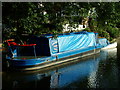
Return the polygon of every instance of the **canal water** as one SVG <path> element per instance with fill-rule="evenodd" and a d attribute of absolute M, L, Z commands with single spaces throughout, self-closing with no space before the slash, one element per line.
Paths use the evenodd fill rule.
<path fill-rule="evenodd" d="M 79 59 L 75 62 L 69 63 L 62 65 L 61 65 L 47 69 L 31 71 L 23 71 L 19 72 L 15 71 L 6 71 L 2 72 L 2 88 L 5 89 L 10 90 L 10 88 L 14 89 L 21 88 L 31 88 L 29 89 L 36 88 L 46 88 L 50 89 L 57 88 L 64 89 L 84 88 L 120 88 L 120 84 L 119 86 L 120 81 L 120 77 L 119 73 L 120 73 L 119 69 L 120 65 L 118 60 L 120 60 L 120 58 L 117 58 L 117 49 L 115 48 L 113 49 L 102 51 L 98 54 L 87 57 L 83 59 Z"/>

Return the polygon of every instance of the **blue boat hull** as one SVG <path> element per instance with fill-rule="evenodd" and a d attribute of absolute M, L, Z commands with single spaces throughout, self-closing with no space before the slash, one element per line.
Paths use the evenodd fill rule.
<path fill-rule="evenodd" d="M 97 47 L 91 47 L 80 49 L 69 51 L 56 54 L 51 56 L 39 58 L 27 59 L 23 58 L 25 59 L 8 59 L 9 65 L 9 67 L 13 69 L 13 68 L 19 70 L 32 70 L 44 68 L 49 67 L 56 65 L 58 65 L 64 63 L 69 62 L 73 61 L 72 62 L 78 59 L 78 58 L 82 58 L 90 55 L 95 54 L 100 52 L 100 48 L 102 47 L 99 46 Z"/>

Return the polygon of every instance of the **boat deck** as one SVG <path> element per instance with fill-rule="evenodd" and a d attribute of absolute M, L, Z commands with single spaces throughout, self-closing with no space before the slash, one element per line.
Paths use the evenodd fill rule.
<path fill-rule="evenodd" d="M 33 56 L 17 56 L 19 57 L 14 57 L 14 59 L 19 59 L 26 60 L 29 59 L 27 60 L 31 59 L 42 58 L 47 56 L 35 56 L 37 57 Z"/>

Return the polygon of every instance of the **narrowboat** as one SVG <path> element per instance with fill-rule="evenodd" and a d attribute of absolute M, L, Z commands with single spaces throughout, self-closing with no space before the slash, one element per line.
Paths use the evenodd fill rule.
<path fill-rule="evenodd" d="M 25 70 L 31 70 L 40 69 L 53 66 L 54 65 L 63 64 L 61 63 L 69 62 L 73 61 L 79 58 L 83 58 L 93 54 L 99 53 L 101 48 L 106 47 L 108 44 L 109 46 L 109 41 L 105 38 L 98 38 L 98 33 L 94 32 L 81 31 L 81 32 L 66 33 L 57 35 L 57 37 L 51 34 L 41 35 L 43 36 L 38 36 L 34 35 L 29 37 L 27 42 L 23 44 L 17 44 L 15 41 L 11 40 L 7 40 L 8 45 L 9 49 L 8 53 L 6 57 L 7 63 L 7 67 L 16 69 Z"/>

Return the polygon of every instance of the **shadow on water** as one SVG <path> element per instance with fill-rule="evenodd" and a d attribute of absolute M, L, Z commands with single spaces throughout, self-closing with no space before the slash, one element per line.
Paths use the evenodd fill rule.
<path fill-rule="evenodd" d="M 101 52 L 102 53 L 91 56 L 90 56 L 81 60 L 81 59 L 71 63 L 64 65 L 56 67 L 51 68 L 53 69 L 47 70 L 38 71 L 20 72 L 3 72 L 3 89 L 6 88 L 44 88 L 119 88 L 120 86 L 118 85 L 119 81 L 117 63 L 116 64 L 117 56 L 116 58 L 117 50 L 118 49 L 114 49 L 114 50 L 101 51 Z"/>

